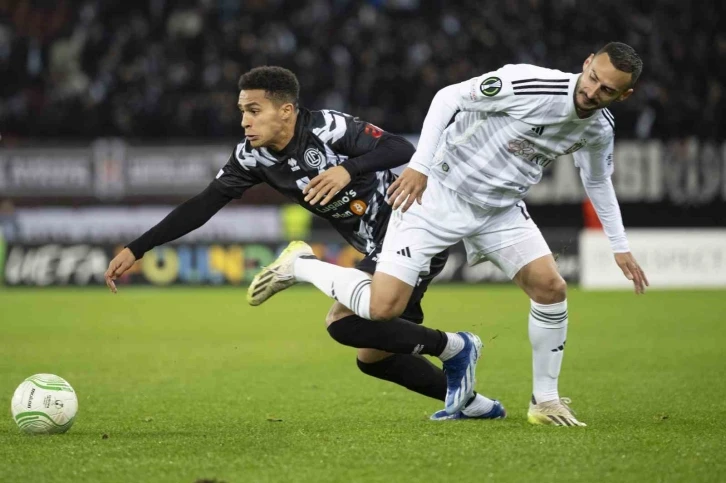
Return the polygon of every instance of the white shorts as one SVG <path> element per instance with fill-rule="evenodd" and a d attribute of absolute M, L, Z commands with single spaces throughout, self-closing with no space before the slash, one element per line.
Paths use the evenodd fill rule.
<path fill-rule="evenodd" d="M 430 261 L 435 255 L 463 240 L 470 266 L 489 260 L 499 267 L 511 280 L 520 269 L 532 261 L 551 252 L 539 229 L 529 215 L 523 202 L 504 208 L 483 207 L 466 201 L 455 192 L 430 177 L 420 205 L 416 201 L 405 214 L 399 209 L 392 212 L 376 270 L 393 276 L 414 287 L 421 273 L 428 273 Z"/>

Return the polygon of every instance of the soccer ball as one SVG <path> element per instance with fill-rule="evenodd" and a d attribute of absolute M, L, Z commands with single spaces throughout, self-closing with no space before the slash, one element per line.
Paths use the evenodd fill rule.
<path fill-rule="evenodd" d="M 14 394 L 11 403 L 12 416 L 17 425 L 26 433 L 37 434 L 63 433 L 69 430 L 73 423 L 78 409 L 78 402 L 77 397 L 73 389 L 67 381 L 58 376 L 50 374 L 36 374 L 28 378 L 19 385 Z"/>

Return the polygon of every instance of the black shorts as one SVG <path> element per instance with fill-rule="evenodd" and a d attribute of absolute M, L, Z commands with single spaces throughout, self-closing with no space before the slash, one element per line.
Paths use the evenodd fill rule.
<path fill-rule="evenodd" d="M 428 274 L 420 277 L 418 283 L 414 288 L 408 304 L 400 317 L 411 322 L 419 324 L 423 323 L 424 317 L 423 310 L 421 306 L 421 302 L 428 287 L 431 282 L 443 269 L 448 259 L 449 253 L 447 249 L 433 257 L 430 264 L 430 270 Z M 356 264 L 355 268 L 372 275 L 374 274 L 377 264 L 377 260 L 382 248 L 382 241 L 374 250 Z"/>

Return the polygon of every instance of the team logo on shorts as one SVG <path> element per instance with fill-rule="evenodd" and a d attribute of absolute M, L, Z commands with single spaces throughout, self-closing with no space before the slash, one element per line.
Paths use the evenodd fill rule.
<path fill-rule="evenodd" d="M 442 170 L 445 172 L 449 172 L 450 168 L 448 164 L 447 163 L 443 163 L 442 166 Z"/>
<path fill-rule="evenodd" d="M 499 93 L 502 87 L 502 82 L 500 78 L 496 77 L 489 77 L 482 82 L 480 86 L 480 90 L 482 94 L 488 97 L 492 97 Z"/>
<path fill-rule="evenodd" d="M 323 164 L 324 158 L 320 152 L 320 151 L 314 148 L 308 148 L 304 154 L 304 160 L 306 164 L 312 168 L 317 169 Z"/>
<path fill-rule="evenodd" d="M 362 216 L 366 211 L 367 207 L 367 205 L 364 201 L 360 200 L 353 200 L 350 204 L 350 208 L 351 212 L 358 216 Z"/>

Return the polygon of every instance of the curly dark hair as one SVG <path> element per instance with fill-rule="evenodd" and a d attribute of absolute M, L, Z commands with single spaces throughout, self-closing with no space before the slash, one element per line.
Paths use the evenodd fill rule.
<path fill-rule="evenodd" d="M 280 103 L 291 103 L 296 106 L 298 105 L 300 86 L 296 75 L 291 71 L 282 67 L 276 66 L 262 66 L 254 68 L 241 76 L 238 82 L 238 86 L 239 90 L 253 90 L 258 89 L 266 91 L 266 96 L 275 102 Z"/>
<path fill-rule="evenodd" d="M 620 71 L 631 74 L 631 79 L 630 86 L 634 85 L 638 79 L 642 71 L 643 63 L 640 57 L 632 47 L 626 44 L 619 42 L 610 42 L 597 52 L 597 55 L 607 53 L 613 66 Z"/>

